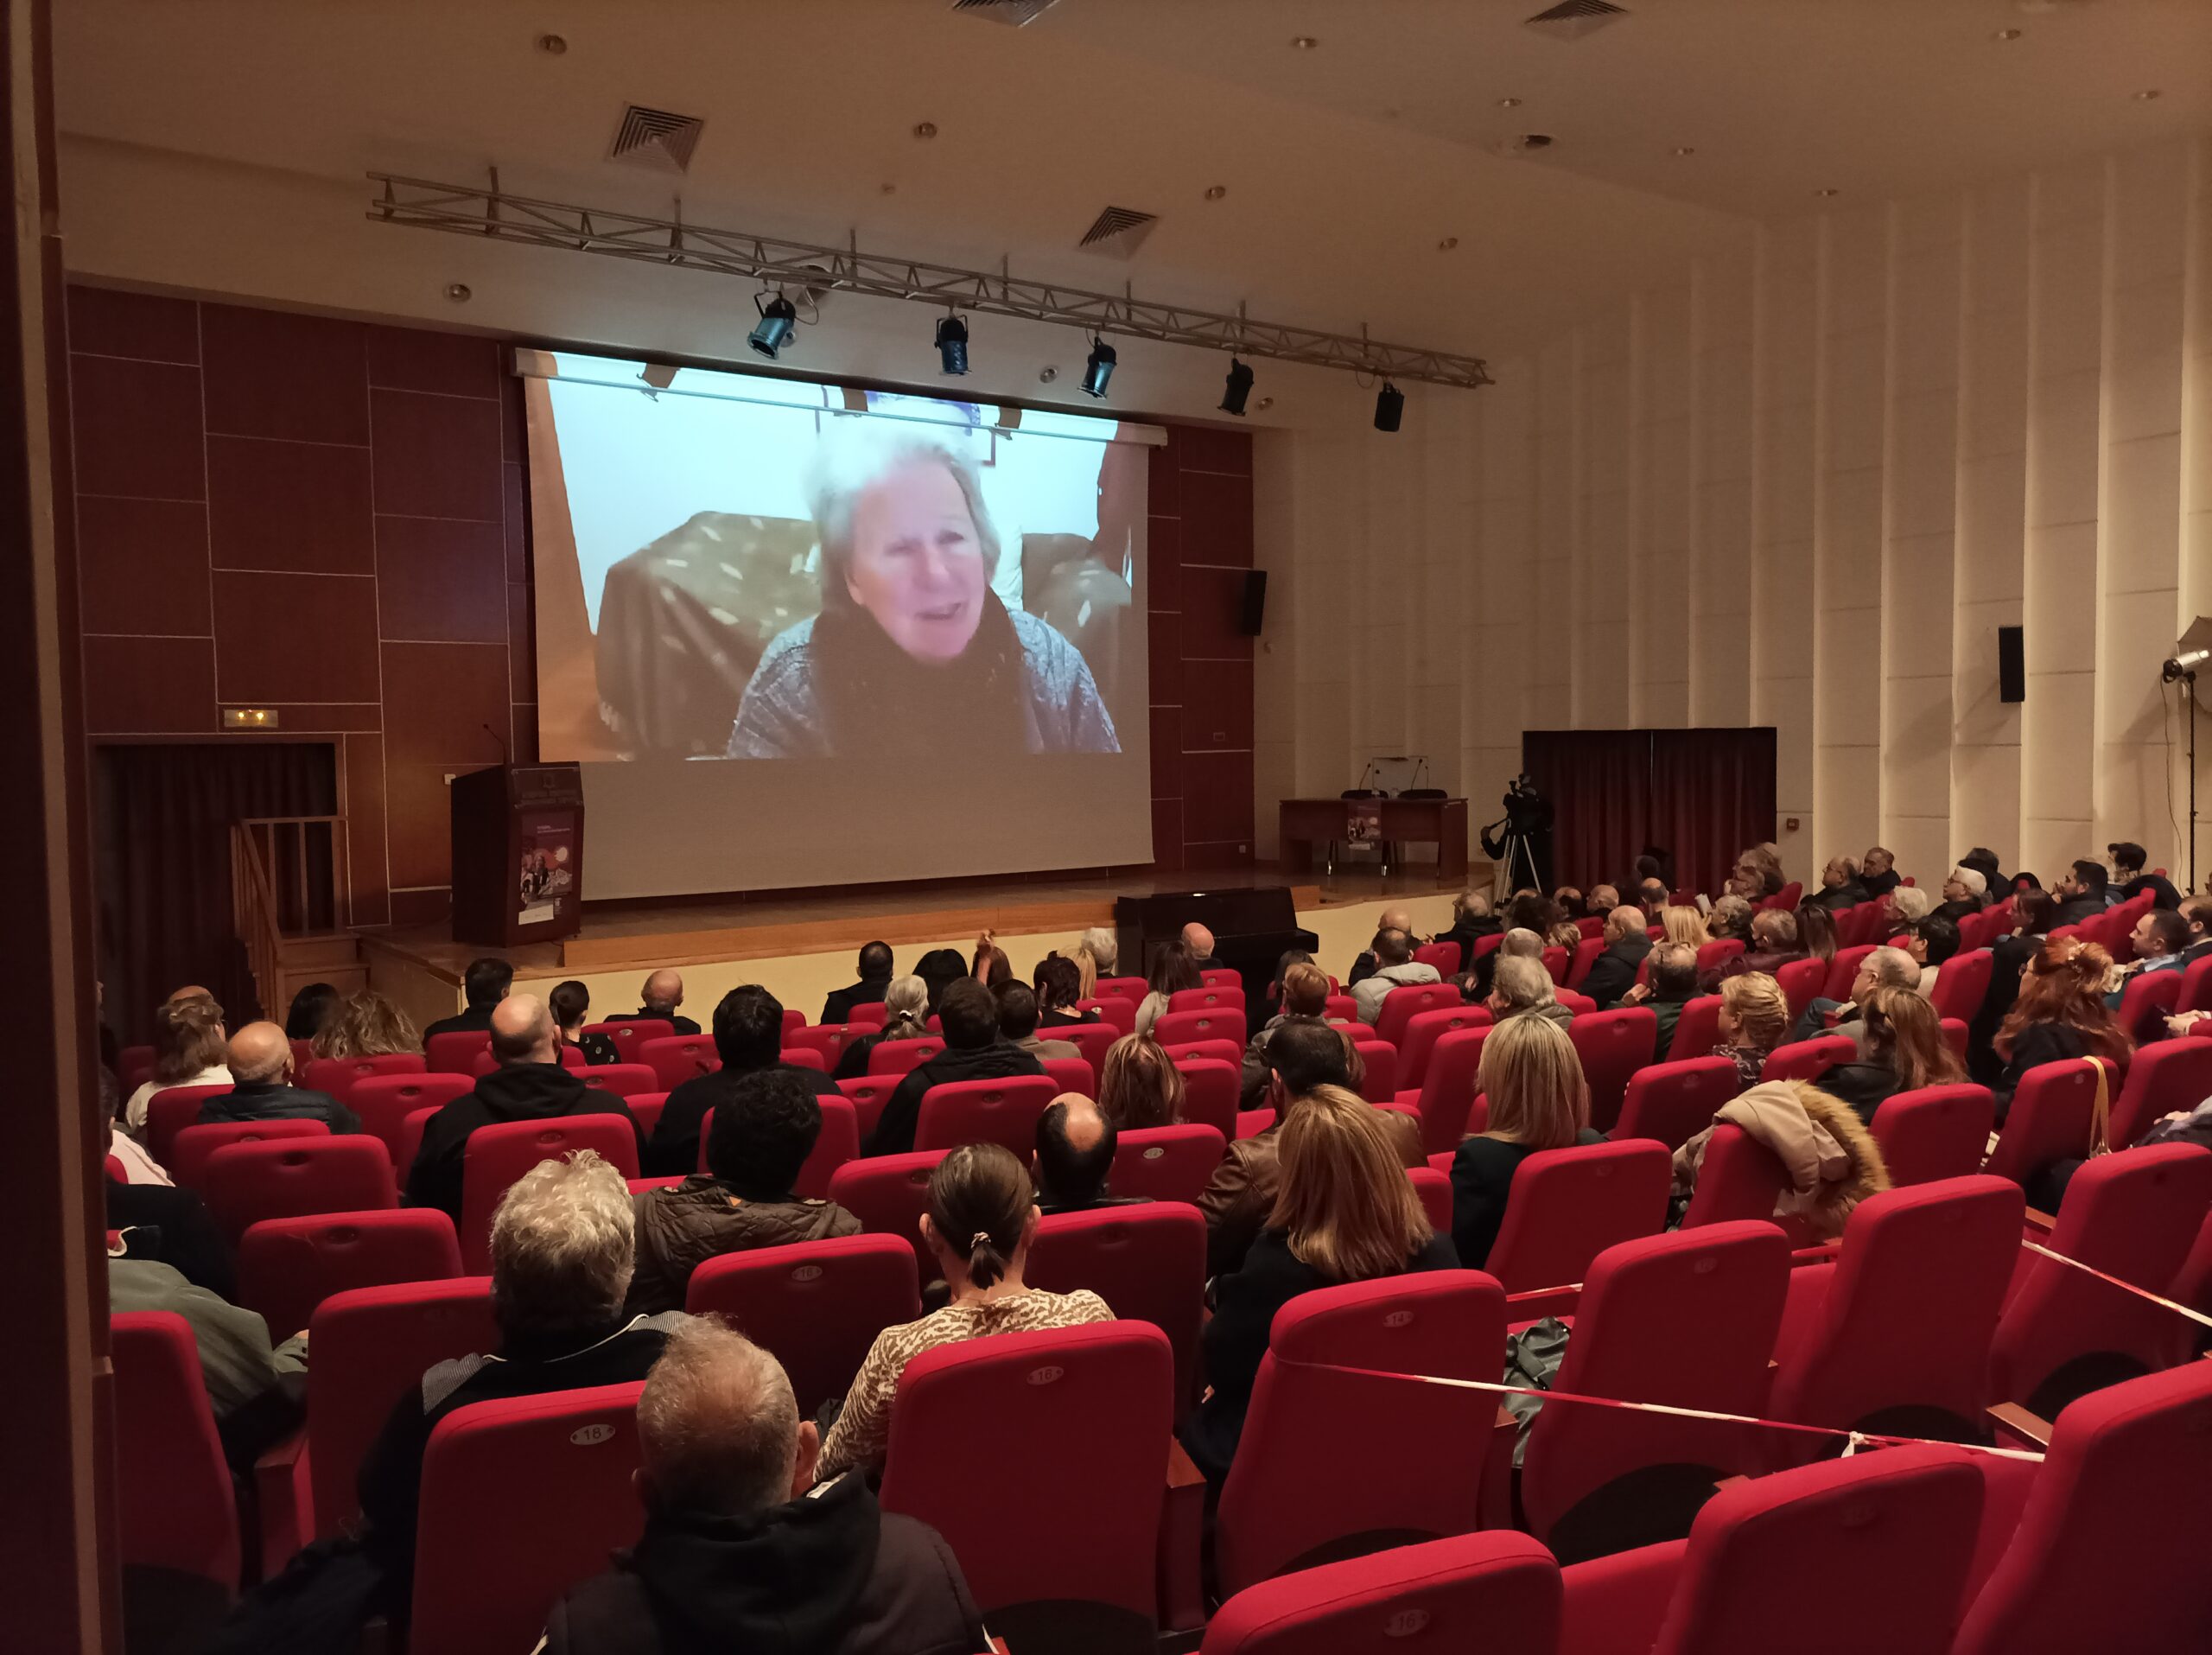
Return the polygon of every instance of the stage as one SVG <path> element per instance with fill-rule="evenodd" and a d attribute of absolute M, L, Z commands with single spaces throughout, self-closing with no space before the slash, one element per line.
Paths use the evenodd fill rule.
<path fill-rule="evenodd" d="M 983 929 L 993 931 L 1024 977 L 1047 951 L 1070 952 L 1084 928 L 1111 925 L 1116 896 L 1289 884 L 1300 923 L 1321 937 L 1325 964 L 1339 975 L 1368 939 L 1381 906 L 1405 905 L 1423 933 L 1445 929 L 1460 881 L 1440 885 L 1432 865 L 1420 864 L 1389 875 L 1339 871 L 1325 887 L 1308 875 L 1292 882 L 1271 866 L 1210 873 L 1013 876 L 906 886 L 588 905 L 580 934 L 559 942 L 491 950 L 454 940 L 448 926 L 358 933 L 372 983 L 424 1023 L 457 1009 L 461 977 L 469 959 L 494 953 L 514 964 L 518 989 L 542 993 L 563 978 L 579 978 L 591 989 L 594 1015 L 618 1015 L 636 1009 L 643 976 L 663 966 L 686 973 L 686 1012 L 704 1025 L 719 995 L 740 983 L 760 982 L 814 1019 L 827 992 L 854 981 L 855 951 L 873 939 L 892 945 L 901 973 L 931 947 L 952 947 L 969 954 Z M 1487 870 L 1469 870 L 1475 888 L 1487 888 Z"/>

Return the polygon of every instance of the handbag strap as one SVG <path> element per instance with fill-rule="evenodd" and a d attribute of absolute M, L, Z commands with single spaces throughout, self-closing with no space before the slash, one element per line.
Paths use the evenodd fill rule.
<path fill-rule="evenodd" d="M 2104 1061 L 2091 1056 L 2083 1060 L 2092 1066 L 2096 1079 L 2092 1113 L 2088 1158 L 2094 1158 L 2110 1152 L 2109 1130 L 2109 1078 Z"/>

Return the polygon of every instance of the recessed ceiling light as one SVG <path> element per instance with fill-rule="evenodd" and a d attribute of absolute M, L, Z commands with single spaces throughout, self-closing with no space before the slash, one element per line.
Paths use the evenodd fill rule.
<path fill-rule="evenodd" d="M 1207 188 L 1205 193 L 1205 199 L 1210 201 L 1218 201 L 1225 197 L 1227 192 L 1225 186 L 1217 184 Z"/>
<path fill-rule="evenodd" d="M 2146 88 L 2136 92 L 2131 95 L 2136 101 L 2150 101 L 2158 99 L 2161 94 L 2158 88 Z"/>
<path fill-rule="evenodd" d="M 938 129 L 933 122 L 924 121 L 916 124 L 912 130 L 913 136 L 918 139 L 933 139 L 938 134 Z"/>
<path fill-rule="evenodd" d="M 1048 384 L 1053 383 L 1058 376 L 1058 371 L 1056 366 L 1047 364 L 1039 371 L 1039 379 L 1040 383 Z"/>
<path fill-rule="evenodd" d="M 1841 190 L 1834 187 L 1823 187 L 1815 189 L 1813 193 L 1819 198 L 1833 198 L 1840 195 Z"/>
<path fill-rule="evenodd" d="M 1459 245 L 1459 239 L 1455 236 L 1446 236 L 1438 243 L 1439 251 L 1448 251 L 1453 250 Z"/>
<path fill-rule="evenodd" d="M 1503 109 L 1511 109 L 1519 107 L 1522 101 L 1519 97 L 1507 96 L 1497 99 L 1497 106 Z"/>
<path fill-rule="evenodd" d="M 2025 31 L 2017 27 L 1999 29 L 1993 32 L 1991 37 L 1993 41 L 1999 43 L 2010 43 L 2021 38 Z"/>
<path fill-rule="evenodd" d="M 1695 153 L 1694 146 L 1679 145 L 1673 148 L 1671 153 L 1676 156 L 1689 156 Z"/>
<path fill-rule="evenodd" d="M 1258 411 L 1264 411 L 1273 407 L 1274 400 L 1272 397 L 1264 396 L 1260 398 L 1255 405 Z"/>
<path fill-rule="evenodd" d="M 536 42 L 537 48 L 546 54 L 557 56 L 564 54 L 569 46 L 564 37 L 557 34 L 547 33 L 537 36 Z"/>
<path fill-rule="evenodd" d="M 1320 43 L 1317 37 L 1301 35 L 1292 37 L 1290 44 L 1294 49 L 1304 50 L 1313 50 Z"/>
<path fill-rule="evenodd" d="M 895 194 L 897 188 L 895 182 L 887 181 L 880 185 L 880 194 L 886 195 Z"/>
<path fill-rule="evenodd" d="M 471 288 L 466 284 L 459 283 L 448 283 L 444 291 L 448 300 L 457 303 L 468 302 L 473 296 Z"/>

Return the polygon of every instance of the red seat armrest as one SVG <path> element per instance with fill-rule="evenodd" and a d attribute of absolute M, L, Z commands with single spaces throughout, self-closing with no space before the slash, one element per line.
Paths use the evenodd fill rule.
<path fill-rule="evenodd" d="M 1166 1632 L 1187 1632 L 1203 1627 L 1205 1618 L 1201 1552 L 1206 1493 L 1205 1480 L 1179 1442 L 1169 1439 L 1157 1561 L 1160 1626 Z"/>
<path fill-rule="evenodd" d="M 1560 1655 L 1649 1655 L 1681 1571 L 1688 1541 L 1676 1540 L 1619 1553 L 1571 1566 L 1561 1572 L 1565 1590 Z"/>
<path fill-rule="evenodd" d="M 314 1540 L 315 1531 L 307 1435 L 302 1427 L 265 1451 L 255 1463 L 253 1480 L 259 1519 L 260 1577 L 267 1581 L 281 1571 L 293 1555 Z"/>

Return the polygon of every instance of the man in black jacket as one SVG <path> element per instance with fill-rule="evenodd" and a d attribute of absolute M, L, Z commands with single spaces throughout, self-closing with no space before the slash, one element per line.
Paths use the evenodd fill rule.
<path fill-rule="evenodd" d="M 679 972 L 665 968 L 652 972 L 642 987 L 640 1009 L 630 1015 L 640 1019 L 658 1019 L 669 1022 L 676 1035 L 695 1035 L 702 1032 L 697 1022 L 679 1014 L 678 1009 L 684 997 L 684 985 Z"/>
<path fill-rule="evenodd" d="M 609 1571 L 572 1588 L 549 1613 L 545 1655 L 688 1655 L 709 1649 L 812 1655 L 971 1655 L 989 1642 L 957 1563 L 940 1535 L 915 1518 L 882 1511 L 863 1477 L 853 1473 L 813 1486 L 820 1438 L 814 1421 L 802 1420 L 787 1377 L 773 1356 L 718 1322 L 692 1320 L 674 1333 L 648 1378 L 638 1408 L 640 1493 L 648 1512 L 639 1542 Z"/>
<path fill-rule="evenodd" d="M 436 1034 L 460 1032 L 480 1032 L 489 1029 L 493 1009 L 510 992 L 514 973 L 512 965 L 503 959 L 486 956 L 472 961 L 465 971 L 463 981 L 466 1009 L 457 1015 L 429 1023 L 422 1032 L 425 1042 Z"/>
<path fill-rule="evenodd" d="M 1494 913 L 1490 897 L 1480 892 L 1468 889 L 1454 900 L 1453 926 L 1435 939 L 1440 942 L 1452 942 L 1460 945 L 1459 970 L 1463 972 L 1472 969 L 1475 943 L 1484 937 L 1500 933 L 1504 926 Z"/>
<path fill-rule="evenodd" d="M 227 1064 L 235 1082 L 230 1092 L 211 1095 L 202 1105 L 198 1120 L 202 1123 L 282 1119 L 321 1120 L 334 1135 L 359 1133 L 364 1128 L 355 1113 L 327 1094 L 290 1085 L 291 1045 L 281 1027 L 271 1022 L 257 1022 L 241 1028 L 228 1041 Z"/>
<path fill-rule="evenodd" d="M 702 1122 L 709 1111 L 734 1098 L 739 1081 L 747 1075 L 768 1071 L 801 1077 L 817 1096 L 842 1096 L 837 1083 L 823 1072 L 780 1062 L 784 1008 L 766 988 L 747 983 L 728 991 L 714 1013 L 714 1041 L 721 1066 L 718 1070 L 683 1082 L 668 1094 L 645 1155 L 645 1172 L 652 1176 L 687 1176 L 699 1170 Z"/>
<path fill-rule="evenodd" d="M 1115 1123 L 1100 1112 L 1094 1099 L 1076 1092 L 1057 1097 L 1039 1117 L 1035 1136 L 1036 1204 L 1043 1215 L 1086 1211 L 1101 1207 L 1145 1203 L 1147 1197 L 1116 1198 L 1108 1194 L 1108 1181 L 1119 1140 Z"/>
<path fill-rule="evenodd" d="M 964 977 L 947 986 L 938 1011 L 946 1049 L 908 1073 L 889 1097 L 862 1153 L 868 1157 L 912 1151 L 922 1099 L 931 1086 L 957 1081 L 1046 1074 L 1041 1064 L 1031 1053 L 1001 1040 L 996 998 L 974 977 Z"/>
<path fill-rule="evenodd" d="M 2162 875 L 2145 872 L 2148 855 L 2142 845 L 2130 842 L 2109 843 L 2107 848 L 2116 877 L 2123 882 L 2117 894 L 2120 901 L 2130 901 L 2145 889 L 2154 892 L 2154 905 L 2160 909 L 2178 909 L 2183 897 L 2175 886 Z"/>
<path fill-rule="evenodd" d="M 1643 909 L 1624 904 L 1613 909 L 1607 917 L 1604 934 L 1607 945 L 1593 963 L 1579 991 L 1593 1000 L 1601 1010 L 1612 1009 L 1635 982 L 1639 967 L 1651 946 Z"/>
<path fill-rule="evenodd" d="M 2051 928 L 2079 925 L 2102 913 L 2107 907 L 2107 871 L 2101 862 L 2085 858 L 2073 862 L 2067 874 L 2061 876 L 2055 891 L 2061 902 Z"/>
<path fill-rule="evenodd" d="M 1895 871 L 1893 853 L 1886 848 L 1877 846 L 1869 849 L 1862 863 L 1860 879 L 1870 900 L 1890 895 L 1901 884 L 1901 876 Z"/>
<path fill-rule="evenodd" d="M 547 1119 L 592 1114 L 618 1115 L 637 1134 L 636 1124 L 620 1096 L 591 1088 L 558 1061 L 558 1032 L 547 1005 L 535 996 L 520 994 L 499 1002 L 491 1020 L 492 1049 L 500 1066 L 478 1080 L 475 1090 L 446 1104 L 429 1120 L 406 1184 L 405 1205 L 439 1207 L 459 1222 L 461 1211 L 464 1157 L 468 1139 L 478 1127 L 518 1120 Z"/>
<path fill-rule="evenodd" d="M 1859 863 L 1846 855 L 1832 858 L 1821 872 L 1821 889 L 1805 897 L 1803 905 L 1818 905 L 1837 913 L 1870 900 L 1871 894 L 1860 877 Z"/>
<path fill-rule="evenodd" d="M 826 998 L 819 1021 L 823 1026 L 850 1022 L 852 1011 L 856 1006 L 882 1003 L 893 976 L 893 958 L 889 945 L 879 940 L 865 944 L 859 952 L 857 964 L 859 979 L 854 985 L 831 992 Z"/>

